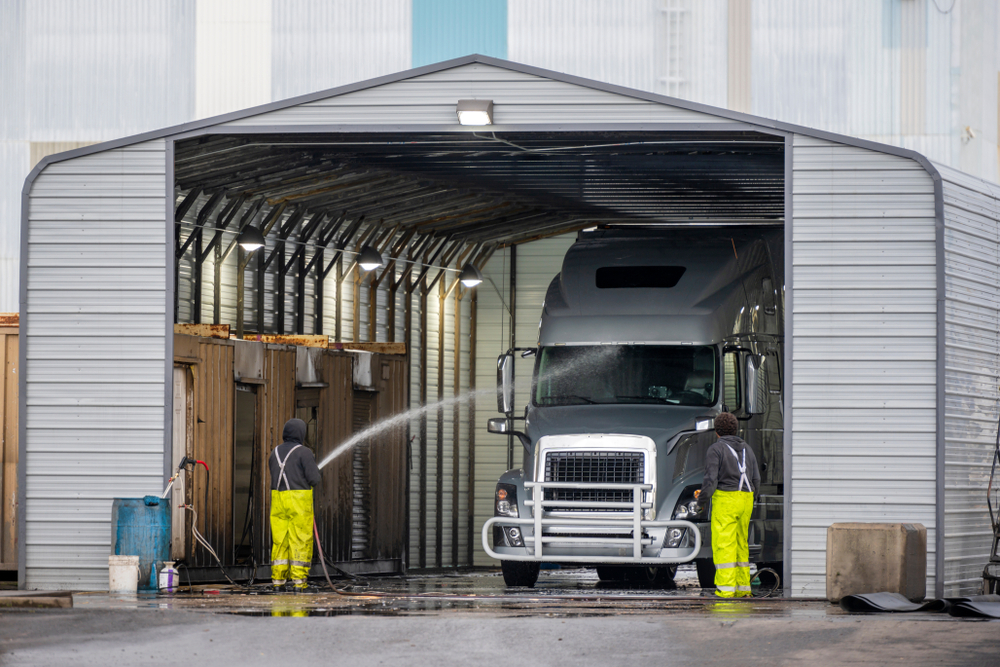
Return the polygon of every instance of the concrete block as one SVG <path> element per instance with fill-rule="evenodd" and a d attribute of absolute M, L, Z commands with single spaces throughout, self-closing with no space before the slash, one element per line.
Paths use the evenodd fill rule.
<path fill-rule="evenodd" d="M 922 524 L 860 523 L 838 523 L 830 526 L 827 533 L 826 590 L 828 599 L 835 603 L 847 595 L 881 592 L 896 592 L 913 601 L 920 601 L 925 597 L 927 564 L 927 530 Z"/>

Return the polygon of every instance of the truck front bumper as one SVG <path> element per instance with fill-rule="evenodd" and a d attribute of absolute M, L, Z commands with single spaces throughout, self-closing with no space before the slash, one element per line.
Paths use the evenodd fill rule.
<path fill-rule="evenodd" d="M 532 510 L 532 517 L 495 516 L 484 523 L 482 531 L 482 543 L 487 554 L 496 559 L 513 561 L 648 565 L 666 565 L 690 562 L 700 554 L 702 541 L 701 532 L 696 524 L 682 520 L 647 520 L 643 517 L 653 504 L 643 500 L 644 493 L 653 488 L 647 484 L 609 484 L 525 482 L 525 489 L 534 496 L 544 498 L 545 489 L 610 489 L 631 491 L 632 502 L 615 502 L 544 500 L 537 502 L 530 498 L 524 504 Z M 522 546 L 497 545 L 491 549 L 489 537 L 494 525 L 519 527 Z M 692 545 L 673 548 L 664 546 L 666 533 L 672 528 L 686 530 Z M 565 511 L 557 514 L 547 511 L 545 507 L 558 506 L 564 509 L 569 504 L 589 516 L 578 518 L 566 516 Z"/>

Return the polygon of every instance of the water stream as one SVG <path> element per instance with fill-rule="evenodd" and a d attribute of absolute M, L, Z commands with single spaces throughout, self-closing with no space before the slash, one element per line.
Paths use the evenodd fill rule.
<path fill-rule="evenodd" d="M 395 428 L 401 427 L 410 421 L 439 410 L 444 410 L 460 404 L 467 403 L 474 398 L 496 396 L 496 387 L 489 388 L 468 392 L 436 402 L 413 408 L 405 412 L 388 417 L 353 435 L 338 446 L 319 463 L 320 469 L 359 443 L 378 436 Z M 616 347 L 612 346 L 596 346 L 569 363 L 563 363 L 541 377 L 539 381 L 557 381 L 583 373 L 600 373 L 599 367 L 608 355 L 614 355 Z"/>
<path fill-rule="evenodd" d="M 495 396 L 496 392 L 495 388 L 478 390 L 414 408 L 379 421 L 364 430 L 354 434 L 338 446 L 319 463 L 320 469 L 359 443 L 378 436 L 395 428 L 400 427 L 412 420 L 439 410 L 444 410 L 459 404 L 467 403 L 475 397 L 484 396 Z"/>

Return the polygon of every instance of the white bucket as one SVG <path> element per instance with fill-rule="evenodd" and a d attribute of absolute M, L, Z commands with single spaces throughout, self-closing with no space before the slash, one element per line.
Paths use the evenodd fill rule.
<path fill-rule="evenodd" d="M 126 556 L 110 555 L 109 560 L 109 591 L 113 593 L 137 593 L 139 563 L 139 556 Z"/>

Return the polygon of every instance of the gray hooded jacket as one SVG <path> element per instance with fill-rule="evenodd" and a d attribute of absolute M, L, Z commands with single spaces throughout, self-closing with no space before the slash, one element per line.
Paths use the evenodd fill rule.
<path fill-rule="evenodd" d="M 318 485 L 321 479 L 319 470 L 312 451 L 303 444 L 305 439 L 306 431 L 306 425 L 303 420 L 294 418 L 287 421 L 283 430 L 283 442 L 274 449 L 269 458 L 270 486 L 271 490 L 308 490 Z M 279 455 L 283 461 L 287 455 L 284 471 L 284 477 L 288 484 L 282 483 L 281 488 L 277 488 L 280 475 Z M 303 445 L 293 451 L 289 453 L 296 445 Z"/>
<path fill-rule="evenodd" d="M 701 493 L 698 499 L 699 504 L 707 504 L 715 490 L 739 491 L 740 475 L 738 462 L 728 447 L 732 447 L 742 462 L 745 449 L 746 475 L 750 483 L 755 502 L 759 499 L 760 475 L 756 458 L 752 449 L 738 435 L 723 436 L 708 448 L 705 458 L 705 473 Z"/>

